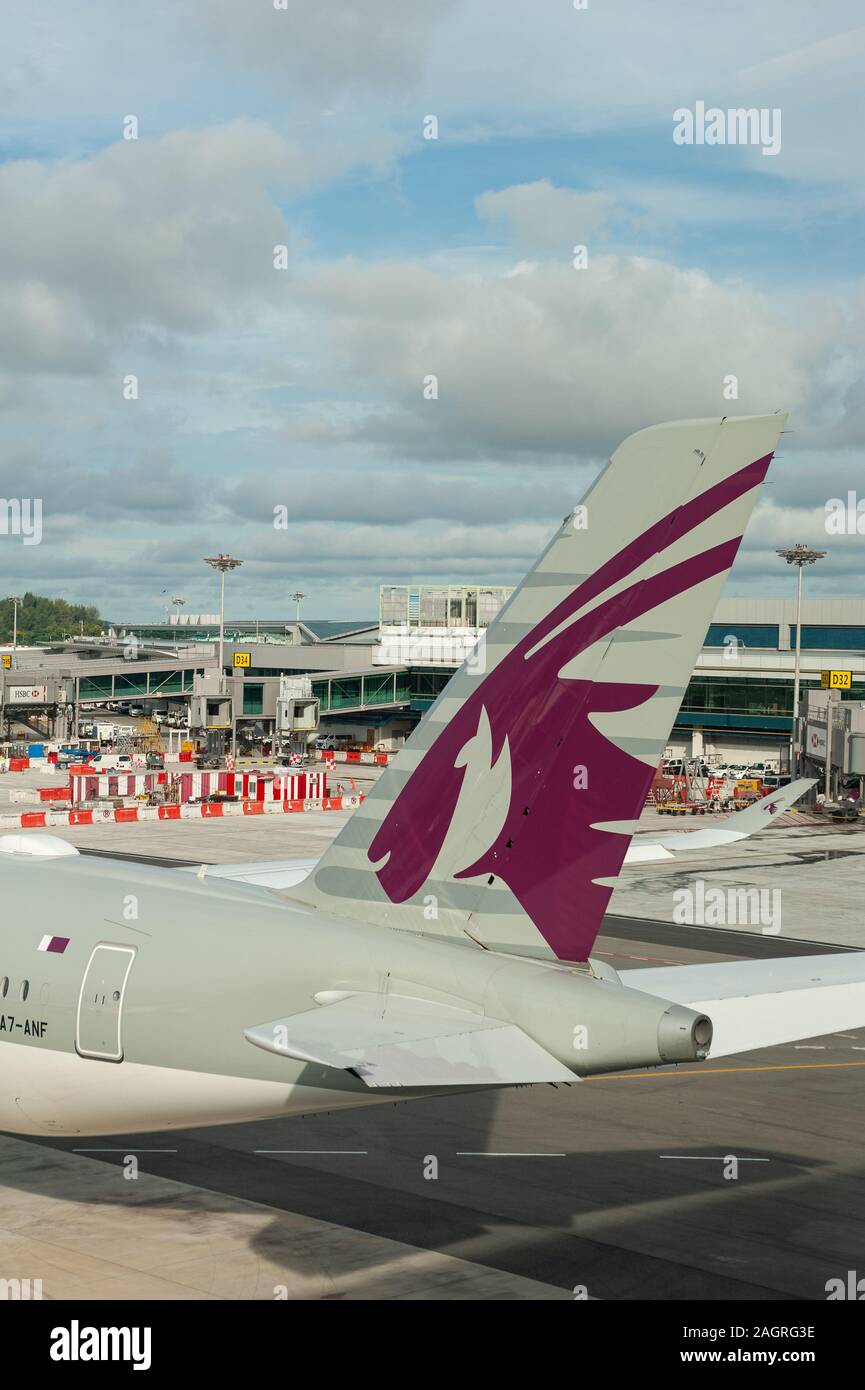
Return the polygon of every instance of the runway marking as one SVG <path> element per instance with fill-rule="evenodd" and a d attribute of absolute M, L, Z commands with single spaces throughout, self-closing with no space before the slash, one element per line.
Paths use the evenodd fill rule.
<path fill-rule="evenodd" d="M 798 1064 L 780 1064 L 723 1068 L 693 1069 L 674 1072 L 676 1076 L 729 1074 L 740 1072 L 754 1072 L 861 1067 L 865 1066 L 865 1061 L 859 1062 L 846 1062 Z M 585 1082 L 594 1082 L 616 1080 L 666 1079 L 672 1072 L 659 1070 L 656 1072 L 615 1074 L 600 1076 L 588 1076 L 581 1078 Z"/>
<path fill-rule="evenodd" d="M 78 1153 L 123 1153 L 121 1154 L 133 1153 L 137 1154 L 144 1153 L 154 1153 L 175 1154 L 180 1151 L 176 1149 L 143 1148 L 131 1145 L 124 1148 L 75 1148 L 71 1151 Z"/>
<path fill-rule="evenodd" d="M 620 952 L 616 952 L 599 949 L 593 954 L 606 956 L 617 959 L 636 960 L 667 965 L 679 965 L 683 963 L 678 960 L 671 960 L 666 958 L 635 956 Z"/>
<path fill-rule="evenodd" d="M 456 1156 L 512 1157 L 530 1157 L 534 1158 L 541 1157 L 558 1157 L 562 1158 L 568 1156 L 564 1153 L 521 1152 L 471 1151 L 456 1151 Z"/>
<path fill-rule="evenodd" d="M 794 1045 L 795 1050 L 826 1050 L 825 1045 Z"/>
<path fill-rule="evenodd" d="M 735 1157 L 737 1162 L 762 1162 L 767 1163 L 772 1160 L 767 1158 L 753 1157 L 740 1157 L 735 1155 L 715 1156 L 706 1156 L 678 1155 L 660 1154 L 658 1158 L 686 1161 L 713 1161 L 726 1162 L 731 1157 Z"/>
<path fill-rule="evenodd" d="M 257 1149 L 252 1151 L 258 1155 L 301 1155 L 330 1156 L 334 1155 L 355 1156 L 367 1156 L 370 1151 L 320 1150 L 281 1150 Z"/>

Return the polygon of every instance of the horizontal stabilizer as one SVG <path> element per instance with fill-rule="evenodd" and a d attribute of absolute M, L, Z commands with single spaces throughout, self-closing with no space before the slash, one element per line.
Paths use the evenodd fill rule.
<path fill-rule="evenodd" d="M 627 971 L 626 985 L 706 1013 L 713 1023 L 711 1059 L 865 1025 L 865 952 L 842 952 L 837 954 Z"/>
<path fill-rule="evenodd" d="M 246 863 L 231 863 L 216 865 L 184 865 L 180 871 L 193 873 L 208 879 L 223 879 L 280 890 L 295 886 L 304 880 L 315 867 L 317 860 L 296 858 L 270 861 L 263 860 Z"/>
<path fill-rule="evenodd" d="M 244 1036 L 255 1045 L 282 1056 L 353 1072 L 369 1087 L 432 1087 L 506 1085 L 577 1080 L 576 1076 L 517 1027 L 467 1010 L 407 996 L 360 992 L 312 1010 L 246 1029 Z"/>

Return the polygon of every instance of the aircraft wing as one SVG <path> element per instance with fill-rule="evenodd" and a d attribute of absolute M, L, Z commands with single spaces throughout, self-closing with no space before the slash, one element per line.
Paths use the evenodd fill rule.
<path fill-rule="evenodd" d="M 827 955 L 630 970 L 622 978 L 626 985 L 708 1014 L 714 1031 L 710 1054 L 711 1059 L 865 1025 L 865 952 L 850 952 Z"/>
<path fill-rule="evenodd" d="M 573 1073 L 516 1026 L 471 1011 L 407 996 L 359 992 L 340 997 L 336 1002 L 244 1030 L 244 1036 L 255 1045 L 275 1054 L 353 1072 L 369 1087 L 430 1087 L 507 1085 L 578 1080 Z"/>
<path fill-rule="evenodd" d="M 692 831 L 682 831 L 651 837 L 638 836 L 631 842 L 626 855 L 625 864 L 671 858 L 678 851 L 703 849 L 736 843 L 768 827 L 779 816 L 799 800 L 818 779 L 804 778 L 792 782 L 785 787 L 770 793 L 743 811 L 732 813 L 717 825 Z"/>

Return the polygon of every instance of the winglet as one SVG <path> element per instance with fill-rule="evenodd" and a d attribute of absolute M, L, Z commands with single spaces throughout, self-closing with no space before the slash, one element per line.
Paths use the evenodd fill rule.
<path fill-rule="evenodd" d="M 714 826 L 690 831 L 681 831 L 650 838 L 636 837 L 629 848 L 626 862 L 631 863 L 668 858 L 671 851 L 699 850 L 738 842 L 770 826 L 777 817 L 787 810 L 811 788 L 818 779 L 804 778 L 792 782 L 787 786 L 768 794 L 743 811 L 732 813 Z"/>
<path fill-rule="evenodd" d="M 817 778 L 801 778 L 791 782 L 787 786 L 771 792 L 753 804 L 747 809 L 734 814 L 728 827 L 742 837 L 747 836 L 765 828 L 782 813 L 789 809 L 817 782 Z"/>

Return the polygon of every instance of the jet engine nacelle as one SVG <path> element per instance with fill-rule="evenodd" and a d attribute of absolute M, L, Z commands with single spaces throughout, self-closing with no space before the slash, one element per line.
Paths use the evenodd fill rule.
<path fill-rule="evenodd" d="M 708 1055 L 712 1037 L 712 1024 L 707 1015 L 646 993 L 562 967 L 536 970 L 537 979 L 528 984 L 524 965 L 505 965 L 492 977 L 484 1004 L 488 1013 L 516 1024 L 564 1064 L 580 1075 L 702 1060 Z"/>

